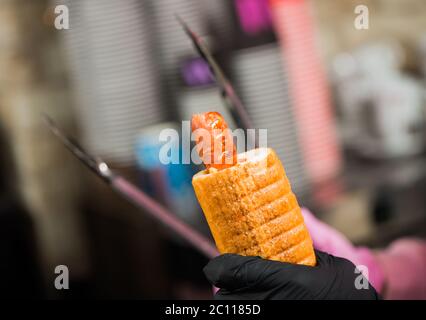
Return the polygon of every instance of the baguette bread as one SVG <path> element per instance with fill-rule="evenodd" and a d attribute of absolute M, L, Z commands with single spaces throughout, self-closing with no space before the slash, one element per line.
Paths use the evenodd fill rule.
<path fill-rule="evenodd" d="M 207 169 L 194 175 L 192 182 L 196 195 L 204 213 L 217 246 L 220 253 L 233 253 L 250 256 L 258 256 L 268 259 L 314 266 L 316 261 L 311 238 L 305 225 L 296 197 L 292 192 L 289 181 L 286 176 L 282 163 L 273 150 L 269 148 L 259 148 L 238 155 L 236 164 L 223 170 Z"/>

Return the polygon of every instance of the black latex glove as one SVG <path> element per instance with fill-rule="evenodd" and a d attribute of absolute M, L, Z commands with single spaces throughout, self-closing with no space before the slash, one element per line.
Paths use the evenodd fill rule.
<path fill-rule="evenodd" d="M 204 272 L 209 281 L 220 289 L 214 297 L 221 300 L 230 299 L 336 299 L 379 299 L 378 295 L 375 289 L 368 283 L 368 289 L 357 289 L 355 283 L 366 283 L 367 279 L 358 279 L 363 276 L 355 271 L 355 265 L 348 260 L 336 257 L 316 250 L 317 263 L 315 267 L 285 263 L 263 259 L 259 257 L 249 257 L 232 254 L 224 254 L 213 259 L 204 267 Z"/>

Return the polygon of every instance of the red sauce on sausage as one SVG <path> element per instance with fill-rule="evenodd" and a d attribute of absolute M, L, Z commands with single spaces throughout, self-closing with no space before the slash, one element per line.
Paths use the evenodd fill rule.
<path fill-rule="evenodd" d="M 203 162 L 207 169 L 212 167 L 221 170 L 232 166 L 237 163 L 237 154 L 235 146 L 233 142 L 233 136 L 226 122 L 221 114 L 217 112 L 207 112 L 205 113 L 193 115 L 191 123 L 193 132 L 197 146 L 197 150 Z"/>

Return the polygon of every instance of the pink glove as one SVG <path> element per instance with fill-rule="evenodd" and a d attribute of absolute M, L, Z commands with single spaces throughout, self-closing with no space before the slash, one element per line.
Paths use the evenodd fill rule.
<path fill-rule="evenodd" d="M 386 280 L 385 297 L 388 299 L 426 299 L 426 242 L 419 239 L 410 238 L 406 238 L 395 241 L 386 249 L 377 253 L 377 257 L 384 273 Z"/>
<path fill-rule="evenodd" d="M 364 274 L 380 295 L 382 292 L 384 280 L 384 276 L 376 257 L 369 249 L 362 247 L 354 247 L 351 242 L 349 242 L 345 236 L 338 231 L 317 219 L 315 217 L 310 211 L 305 208 L 302 208 L 302 213 L 304 217 L 305 223 L 309 231 L 316 249 L 326 252 L 335 256 L 345 258 L 353 262 L 357 266 L 363 265 L 368 268 L 368 274 Z"/>
<path fill-rule="evenodd" d="M 333 255 L 345 258 L 351 261 L 357 266 L 362 265 L 368 268 L 368 275 L 365 274 L 369 281 L 384 298 L 393 299 L 426 299 L 426 277 L 424 276 L 426 268 L 426 242 L 420 240 L 408 239 L 403 239 L 395 241 L 388 249 L 375 253 L 370 249 L 363 247 L 356 247 L 351 244 L 345 236 L 336 230 L 315 218 L 306 208 L 302 208 L 302 212 L 305 222 L 313 240 L 315 248 Z"/>

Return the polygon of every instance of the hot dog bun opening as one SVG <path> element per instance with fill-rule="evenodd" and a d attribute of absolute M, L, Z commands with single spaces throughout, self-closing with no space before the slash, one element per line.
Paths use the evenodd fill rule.
<path fill-rule="evenodd" d="M 239 166 L 244 165 L 248 163 L 252 163 L 252 164 L 256 163 L 259 165 L 256 167 L 261 168 L 262 166 L 262 161 L 266 169 L 267 163 L 267 157 L 269 152 L 275 152 L 269 148 L 256 148 L 242 153 L 237 154 L 237 162 L 234 166 L 221 170 L 220 171 L 235 170 Z M 206 175 L 213 174 L 217 173 L 219 171 L 213 167 L 208 168 L 197 173 L 193 176 L 193 179 L 201 178 Z"/>

